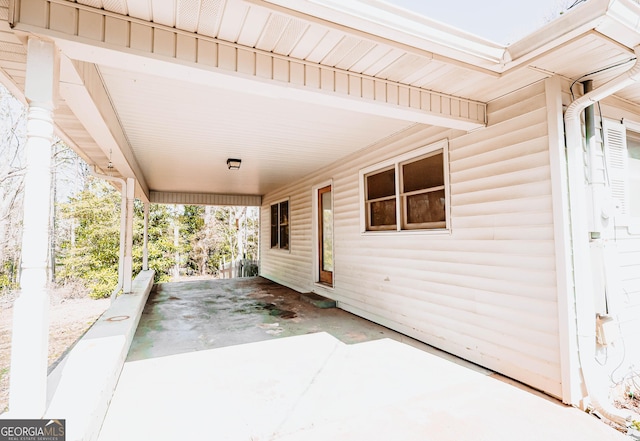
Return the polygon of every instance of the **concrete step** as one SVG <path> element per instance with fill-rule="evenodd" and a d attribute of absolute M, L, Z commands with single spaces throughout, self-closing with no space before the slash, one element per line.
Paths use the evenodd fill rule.
<path fill-rule="evenodd" d="M 302 293 L 300 296 L 300 300 L 310 303 L 318 308 L 323 309 L 336 308 L 336 301 L 325 297 L 315 293 Z"/>

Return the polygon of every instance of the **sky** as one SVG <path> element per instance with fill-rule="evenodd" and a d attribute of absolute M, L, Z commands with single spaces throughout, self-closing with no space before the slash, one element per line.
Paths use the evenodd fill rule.
<path fill-rule="evenodd" d="M 552 17 L 558 16 L 559 12 L 567 9 L 576 0 L 385 0 L 385 1 L 463 30 L 497 43 L 506 44 L 513 43 L 541 27 Z"/>

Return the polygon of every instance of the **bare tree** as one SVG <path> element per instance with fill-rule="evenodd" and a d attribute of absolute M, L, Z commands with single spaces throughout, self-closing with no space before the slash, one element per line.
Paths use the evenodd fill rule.
<path fill-rule="evenodd" d="M 26 107 L 11 95 L 7 89 L 0 85 L 0 288 L 16 286 L 18 279 L 18 273 L 20 262 L 20 250 L 22 238 L 23 196 L 23 180 L 25 171 L 26 119 Z M 50 228 L 52 228 L 50 249 L 51 267 L 50 279 L 55 278 L 53 273 L 57 243 L 52 238 L 58 238 L 57 218 L 55 210 L 56 203 L 67 198 L 81 188 L 88 173 L 87 165 L 67 146 L 57 138 L 52 147 L 53 166 L 52 183 Z"/>
<path fill-rule="evenodd" d="M 15 99 L 4 87 L 0 85 L 0 288 L 14 285 L 17 281 L 20 256 L 20 247 L 22 227 L 22 211 L 23 181 L 25 169 L 24 146 L 26 138 L 26 110 L 22 103 Z"/>

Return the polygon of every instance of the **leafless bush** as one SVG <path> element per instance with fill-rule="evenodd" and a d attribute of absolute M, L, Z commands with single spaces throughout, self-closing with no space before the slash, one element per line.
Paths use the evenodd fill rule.
<path fill-rule="evenodd" d="M 51 300 L 55 303 L 62 303 L 67 300 L 88 298 L 89 294 L 89 290 L 81 281 L 71 280 L 72 281 L 67 281 L 63 284 L 58 284 L 52 287 L 50 291 Z"/>

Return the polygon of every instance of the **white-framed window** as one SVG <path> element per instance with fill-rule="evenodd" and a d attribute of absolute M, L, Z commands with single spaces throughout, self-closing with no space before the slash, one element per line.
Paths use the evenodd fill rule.
<path fill-rule="evenodd" d="M 271 205 L 270 210 L 271 243 L 271 248 L 276 248 L 289 250 L 290 222 L 289 200 L 287 199 Z"/>
<path fill-rule="evenodd" d="M 445 231 L 449 229 L 450 222 L 449 205 L 448 140 L 443 140 L 436 143 L 396 157 L 360 170 L 361 210 L 361 231 L 366 232 L 405 231 Z"/>

